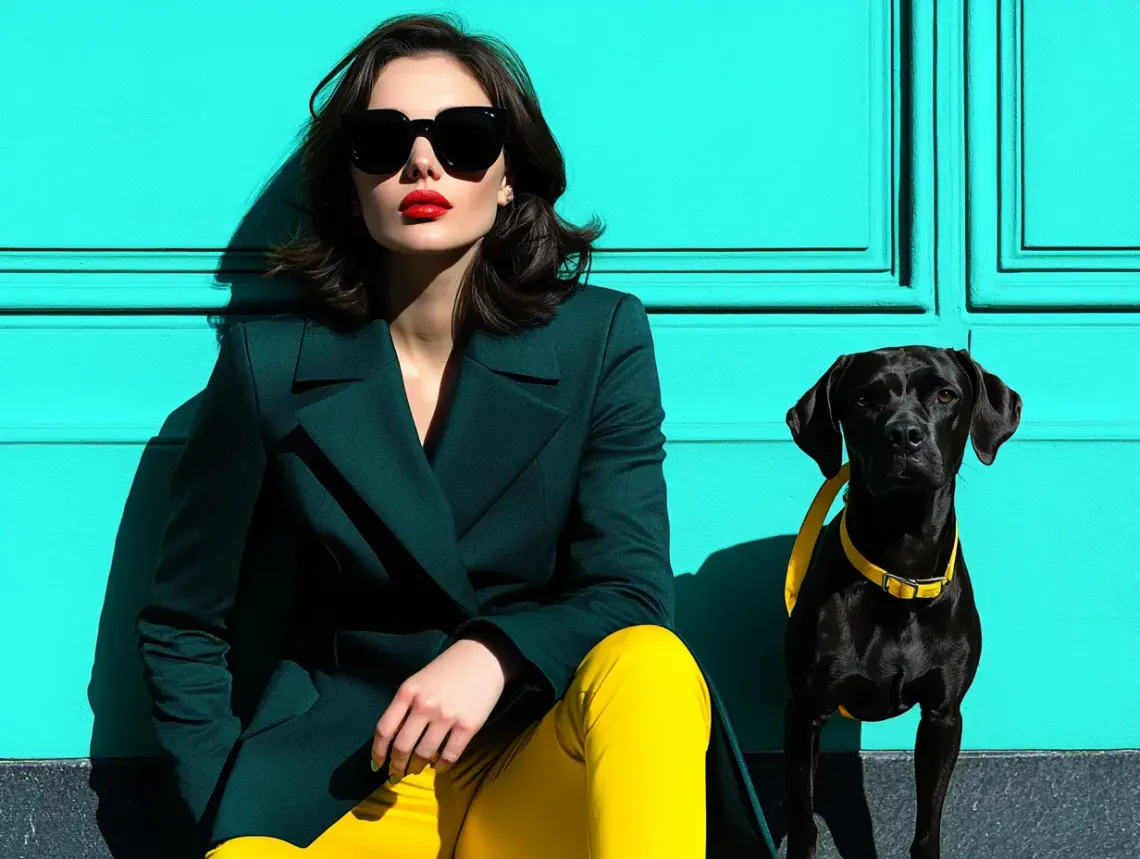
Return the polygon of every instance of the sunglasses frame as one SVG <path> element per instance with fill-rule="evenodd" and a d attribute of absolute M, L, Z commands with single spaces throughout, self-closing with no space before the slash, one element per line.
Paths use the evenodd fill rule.
<path fill-rule="evenodd" d="M 506 139 L 508 112 L 507 108 L 490 106 L 457 106 L 444 109 L 433 118 L 411 119 L 397 109 L 377 108 L 351 111 L 342 115 L 340 124 L 346 135 L 352 161 L 357 168 L 370 175 L 389 175 L 399 171 L 410 154 L 416 138 L 422 136 L 426 137 L 431 144 L 436 156 L 449 172 L 473 173 L 488 169 L 502 151 Z M 446 123 L 448 114 L 454 116 L 456 112 L 478 112 L 490 118 L 493 124 L 493 131 L 502 139 L 494 157 L 486 166 L 476 168 L 458 167 L 455 162 L 435 138 L 436 124 L 442 120 Z M 379 115 L 401 117 L 402 121 L 398 127 L 399 133 L 406 138 L 407 150 L 400 164 L 393 170 L 374 173 L 361 167 L 354 141 L 354 135 L 370 128 L 371 118 Z"/>

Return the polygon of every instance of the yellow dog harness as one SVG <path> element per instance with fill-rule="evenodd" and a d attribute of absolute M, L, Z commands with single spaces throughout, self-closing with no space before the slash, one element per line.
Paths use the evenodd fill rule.
<path fill-rule="evenodd" d="M 841 489 L 850 479 L 850 465 L 846 462 L 835 476 L 825 481 L 818 491 L 805 517 L 795 541 L 788 564 L 785 582 L 785 602 L 790 617 L 810 562 L 814 548 L 832 504 Z M 854 568 L 884 591 L 900 599 L 931 598 L 938 596 L 953 577 L 959 542 L 956 521 L 954 542 L 945 575 L 937 578 L 917 580 L 898 576 L 874 564 L 861 554 L 852 543 L 847 528 L 847 504 L 845 496 L 840 523 L 840 537 L 845 556 Z M 839 712 L 847 718 L 854 718 L 840 705 Z"/>

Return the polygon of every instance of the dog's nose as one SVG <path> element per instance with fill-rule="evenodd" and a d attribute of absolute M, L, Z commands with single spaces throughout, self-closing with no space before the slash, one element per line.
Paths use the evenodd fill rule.
<path fill-rule="evenodd" d="M 901 419 L 894 422 L 887 427 L 888 437 L 893 448 L 913 451 L 920 447 L 926 436 L 924 429 L 915 421 L 911 419 Z"/>

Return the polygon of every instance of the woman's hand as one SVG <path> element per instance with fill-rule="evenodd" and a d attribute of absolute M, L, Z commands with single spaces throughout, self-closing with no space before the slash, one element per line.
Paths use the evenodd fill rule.
<path fill-rule="evenodd" d="M 391 746 L 390 777 L 398 779 L 409 773 L 418 773 L 429 763 L 439 772 L 444 772 L 456 762 L 474 735 L 485 723 L 518 665 L 512 655 L 498 654 L 480 640 L 465 638 L 459 640 L 421 670 L 406 680 L 377 724 L 372 747 L 372 758 L 376 769 L 382 766 Z"/>

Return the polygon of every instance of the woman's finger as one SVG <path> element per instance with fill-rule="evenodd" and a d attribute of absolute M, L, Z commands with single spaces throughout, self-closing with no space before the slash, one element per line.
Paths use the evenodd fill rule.
<path fill-rule="evenodd" d="M 392 744 L 389 768 L 389 776 L 398 780 L 406 775 L 406 768 L 412 753 L 420 741 L 422 735 L 429 725 L 428 716 L 424 713 L 413 709 L 405 721 Z"/>
<path fill-rule="evenodd" d="M 372 748 L 373 769 L 377 770 L 383 766 L 388 754 L 389 747 L 396 736 L 410 709 L 411 702 L 409 697 L 402 694 L 398 694 L 381 717 L 376 726 Z"/>
<path fill-rule="evenodd" d="M 475 731 L 461 722 L 456 722 L 452 727 L 445 744 L 439 755 L 439 761 L 432 767 L 438 772 L 447 772 L 458 760 L 474 735 Z"/>
<path fill-rule="evenodd" d="M 409 774 L 419 774 L 430 762 L 431 764 L 439 753 L 451 727 L 450 722 L 438 719 L 429 725 L 415 749 L 408 766 L 407 770 Z"/>

